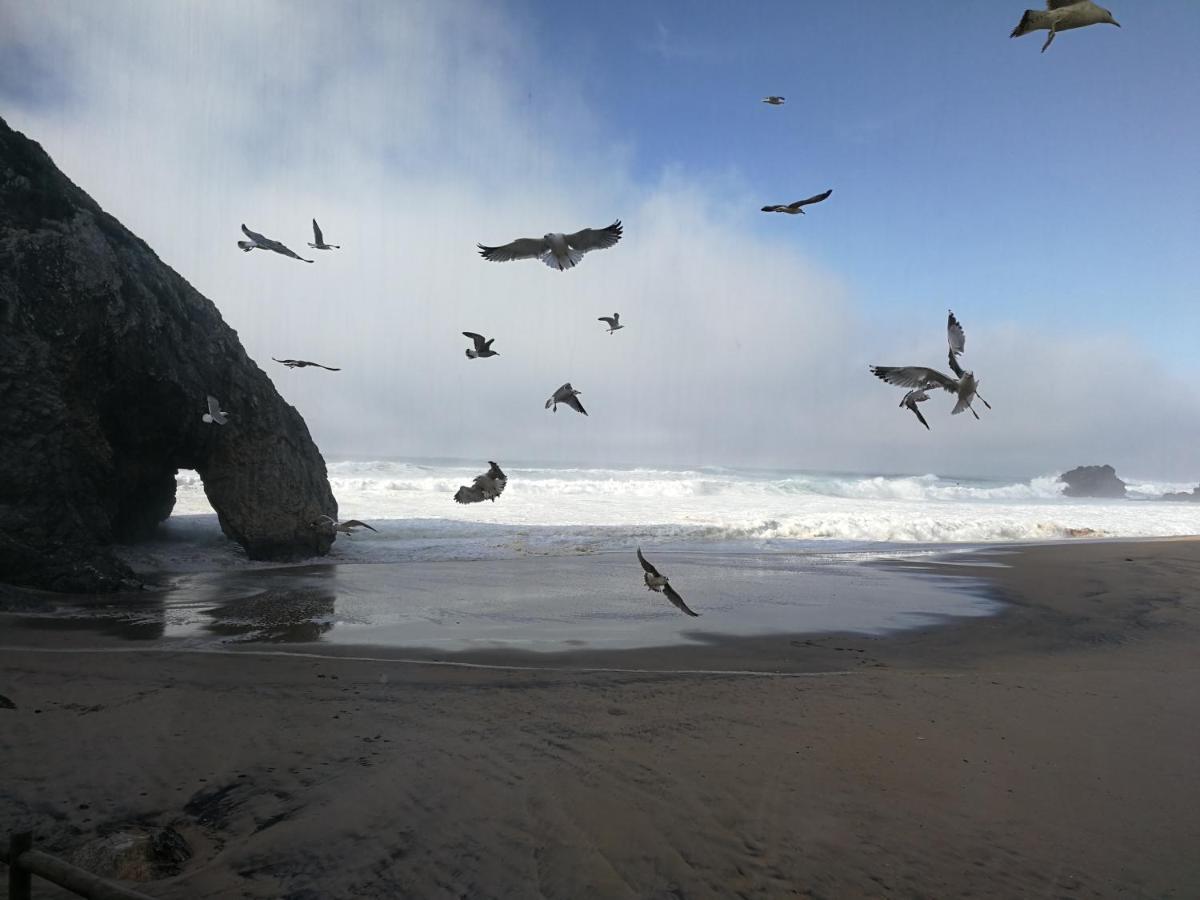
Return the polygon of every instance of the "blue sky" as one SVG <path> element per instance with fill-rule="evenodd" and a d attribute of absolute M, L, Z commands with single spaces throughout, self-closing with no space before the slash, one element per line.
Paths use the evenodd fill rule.
<path fill-rule="evenodd" d="M 1120 23 L 1063 33 L 1043 56 L 1040 35 L 1009 40 L 1023 6 L 991 0 L 928 5 L 919 17 L 901 3 L 774 4 L 608 3 L 602 7 L 480 1 L 340 4 L 67 0 L 48 6 L 0 0 L 0 115 L 41 143 L 67 174 L 214 302 L 287 399 L 300 409 L 326 455 L 446 457 L 1035 475 L 1102 461 L 1143 477 L 1199 478 L 1200 186 L 1199 3 L 1117 3 Z M 930 433 L 897 407 L 900 393 L 867 374 L 868 363 L 945 365 L 945 310 L 952 307 L 968 329 L 968 357 L 995 411 L 976 423 L 935 397 Z M 533 263 L 485 264 L 474 246 L 620 219 L 627 225 L 624 241 L 562 274 Z M 313 215 L 342 250 L 311 266 L 235 250 L 240 222 L 302 248 Z M 590 418 L 546 414 L 543 399 L 567 379 L 584 392 Z M 803 218 L 766 215 L 758 208 L 828 189 L 834 195 Z M 269 356 L 307 358 L 344 366 L 336 379 L 275 369 Z M 474 364 L 463 359 L 463 329 L 496 336 L 500 358 Z M 609 338 L 595 320 L 616 310 L 628 328 Z M 759 103 L 770 92 L 789 98 L 781 109 Z"/>

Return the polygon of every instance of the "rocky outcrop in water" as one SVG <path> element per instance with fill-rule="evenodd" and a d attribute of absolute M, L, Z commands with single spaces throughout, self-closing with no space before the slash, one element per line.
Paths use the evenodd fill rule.
<path fill-rule="evenodd" d="M 1108 464 L 1102 466 L 1081 466 L 1062 474 L 1059 479 L 1068 485 L 1063 492 L 1065 496 L 1075 497 L 1124 498 L 1126 494 L 1126 484 L 1116 476 L 1114 468 Z"/>
<path fill-rule="evenodd" d="M 213 305 L 58 170 L 42 148 L 0 121 L 0 439 L 0 581 L 71 591 L 113 590 L 137 584 L 134 575 L 110 553 L 112 543 L 146 538 L 173 509 L 177 469 L 196 469 L 224 530 L 252 559 L 290 559 L 326 553 L 333 539 L 307 526 L 321 514 L 338 515 L 322 458 L 298 412 L 281 399 L 268 377 L 255 365 Z M 206 394 L 218 396 L 230 419 L 224 427 L 202 423 Z"/>
<path fill-rule="evenodd" d="M 1190 492 L 1179 492 L 1169 493 L 1162 495 L 1161 499 L 1167 501 L 1200 502 L 1200 486 L 1198 486 Z"/>

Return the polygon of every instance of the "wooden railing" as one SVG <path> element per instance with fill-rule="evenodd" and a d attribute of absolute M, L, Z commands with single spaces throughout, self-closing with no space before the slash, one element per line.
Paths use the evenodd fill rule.
<path fill-rule="evenodd" d="M 124 887 L 86 871 L 50 854 L 34 849 L 32 831 L 11 834 L 6 848 L 0 845 L 0 861 L 8 864 L 8 900 L 32 900 L 32 880 L 34 876 L 49 881 L 78 895 L 93 900 L 155 900 L 147 895 Z"/>

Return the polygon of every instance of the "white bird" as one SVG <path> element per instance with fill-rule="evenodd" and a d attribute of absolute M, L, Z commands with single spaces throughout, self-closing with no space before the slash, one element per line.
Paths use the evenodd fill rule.
<path fill-rule="evenodd" d="M 214 424 L 223 425 L 227 423 L 227 419 L 228 413 L 221 410 L 219 401 L 211 395 L 207 395 L 207 407 L 208 411 L 202 415 L 202 421 L 209 424 Z"/>
<path fill-rule="evenodd" d="M 496 462 L 489 460 L 489 470 L 485 473 L 476 477 L 470 487 L 460 486 L 453 499 L 460 504 L 468 504 L 490 499 L 493 503 L 506 487 L 507 478 Z"/>
<path fill-rule="evenodd" d="M 236 243 L 245 253 L 255 249 L 269 250 L 307 263 L 315 262 L 300 256 L 280 242 L 268 238 L 251 230 L 243 222 L 241 229 L 250 240 L 240 240 Z"/>
<path fill-rule="evenodd" d="M 782 105 L 786 102 L 784 97 L 772 95 L 763 98 L 761 102 L 769 105 L 778 106 Z"/>
<path fill-rule="evenodd" d="M 1049 33 L 1041 51 L 1045 52 L 1055 38 L 1058 32 L 1097 24 L 1109 24 L 1120 27 L 1110 11 L 1099 6 L 1091 0 L 1047 0 L 1046 11 L 1027 9 L 1019 23 L 1010 34 L 1011 38 L 1019 37 L 1037 30 L 1047 29 Z"/>
<path fill-rule="evenodd" d="M 610 334 L 626 326 L 619 324 L 620 314 L 615 312 L 612 317 L 606 317 L 604 316 L 598 317 L 599 321 L 605 322 L 609 325 L 608 332 Z"/>
<path fill-rule="evenodd" d="M 949 366 L 956 376 L 961 379 L 965 375 L 964 370 L 958 362 L 957 357 L 965 351 L 965 332 L 952 311 L 948 311 L 947 330 L 947 337 L 949 348 Z M 992 406 L 983 398 L 977 394 L 975 395 L 990 410 Z"/>
<path fill-rule="evenodd" d="M 493 247 L 478 244 L 481 255 L 485 260 L 501 262 L 524 259 L 538 259 L 551 268 L 564 271 L 577 265 L 586 253 L 594 250 L 610 248 L 622 238 L 622 223 L 618 220 L 604 229 L 584 229 L 573 234 L 551 233 L 539 238 L 517 239 L 505 245 Z"/>
<path fill-rule="evenodd" d="M 321 515 L 318 520 L 310 524 L 310 528 L 328 530 L 353 535 L 355 529 L 364 528 L 377 532 L 375 528 L 364 522 L 354 519 L 339 523 L 328 515 Z"/>
<path fill-rule="evenodd" d="M 761 211 L 783 213 L 791 215 L 804 214 L 803 206 L 821 202 L 828 198 L 832 193 L 832 188 L 823 193 L 785 205 L 776 205 L 764 206 Z"/>
<path fill-rule="evenodd" d="M 637 557 L 644 571 L 644 581 L 649 590 L 663 593 L 676 607 L 689 616 L 697 617 L 699 614 L 691 610 L 671 585 L 667 576 L 661 575 L 655 567 L 646 560 L 639 547 L 637 551 Z"/>
<path fill-rule="evenodd" d="M 958 379 L 953 379 L 933 369 L 919 366 L 896 367 L 888 366 L 869 366 L 870 371 L 879 378 L 892 385 L 922 390 L 940 388 L 957 396 L 957 402 L 951 414 L 957 414 L 969 409 L 975 417 L 979 418 L 971 406 L 971 401 L 976 395 L 977 381 L 972 373 L 966 372 Z"/>
<path fill-rule="evenodd" d="M 929 399 L 928 394 L 923 390 L 918 389 L 909 391 L 901 401 L 900 406 L 905 407 L 912 411 L 921 424 L 930 430 L 930 427 L 917 406 L 918 403 L 923 402 Z"/>
<path fill-rule="evenodd" d="M 494 338 L 490 339 L 486 339 L 481 335 L 476 333 L 463 331 L 462 334 L 472 340 L 474 344 L 474 349 L 468 349 L 464 352 L 469 359 L 481 358 L 488 358 L 499 354 L 491 349 Z"/>
<path fill-rule="evenodd" d="M 572 385 L 568 382 L 555 391 L 551 398 L 546 401 L 545 408 L 552 408 L 555 413 L 557 410 L 557 404 L 562 403 L 582 414 L 587 416 L 588 414 L 577 397 L 581 392 L 573 389 Z"/>
<path fill-rule="evenodd" d="M 312 248 L 321 250 L 340 249 L 340 245 L 333 245 L 325 243 L 322 232 L 315 218 L 312 221 L 314 236 L 314 242 L 309 242 L 308 246 Z"/>

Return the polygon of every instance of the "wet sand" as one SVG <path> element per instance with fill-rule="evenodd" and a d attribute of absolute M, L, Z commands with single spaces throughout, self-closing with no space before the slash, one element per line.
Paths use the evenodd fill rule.
<path fill-rule="evenodd" d="M 280 648 L 249 644 L 223 652 L 185 652 L 90 634 L 21 631 L 1 640 L 0 690 L 17 708 L 0 710 L 0 827 L 33 823 L 44 847 L 67 854 L 113 823 L 172 824 L 195 851 L 180 875 L 141 886 L 159 897 L 859 897 L 1195 897 L 1200 885 L 1200 540 L 1046 545 L 954 564 L 903 564 L 915 574 L 949 573 L 985 579 L 1007 604 L 999 614 L 879 637 L 840 635 L 721 639 L 697 646 L 537 655 L 538 670 L 399 663 L 394 647 L 294 647 L 322 655 L 276 655 Z M 490 665 L 531 665 L 531 655 L 493 652 L 439 658 Z M 93 652 L 47 652 L 87 644 Z"/>

